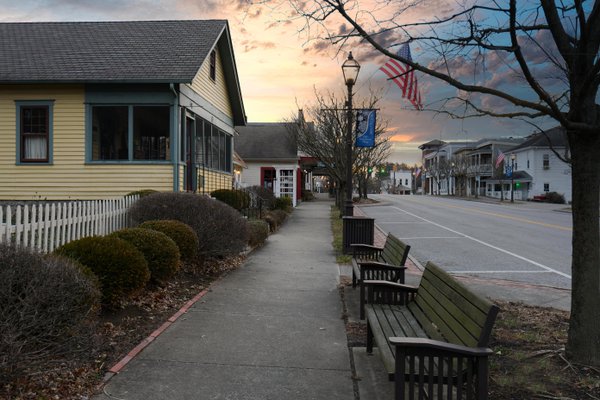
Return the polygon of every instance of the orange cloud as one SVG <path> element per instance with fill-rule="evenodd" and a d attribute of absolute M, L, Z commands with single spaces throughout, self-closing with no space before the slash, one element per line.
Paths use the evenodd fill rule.
<path fill-rule="evenodd" d="M 410 142 L 413 140 L 414 136 L 415 135 L 405 134 L 396 134 L 392 136 L 391 135 L 390 140 L 393 142 Z"/>

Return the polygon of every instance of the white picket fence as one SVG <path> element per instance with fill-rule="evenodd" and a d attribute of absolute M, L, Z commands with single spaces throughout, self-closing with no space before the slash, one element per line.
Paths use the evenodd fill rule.
<path fill-rule="evenodd" d="M 68 242 L 89 236 L 100 235 L 105 235 L 125 227 L 129 226 L 127 211 L 139 196 L 128 196 L 123 198 L 91 201 L 76 201 L 46 204 L 38 204 L 10 206 L 0 206 L 0 242 L 10 242 L 46 253 L 51 252 L 58 247 Z"/>

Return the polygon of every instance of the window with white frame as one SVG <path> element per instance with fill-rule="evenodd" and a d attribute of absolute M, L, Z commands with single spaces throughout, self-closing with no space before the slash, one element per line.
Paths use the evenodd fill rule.
<path fill-rule="evenodd" d="M 550 163 L 549 154 L 544 154 L 543 157 L 543 168 L 544 170 L 548 170 L 550 167 Z"/>

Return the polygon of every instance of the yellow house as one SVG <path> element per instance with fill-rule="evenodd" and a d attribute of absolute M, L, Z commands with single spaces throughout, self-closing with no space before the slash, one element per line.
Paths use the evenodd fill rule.
<path fill-rule="evenodd" d="M 234 126 L 247 124 L 227 20 L 189 20 L 183 21 L 68 22 L 46 23 L 0 23 L 0 200 L 35 200 L 96 199 L 119 196 L 141 189 L 206 193 L 223 188 L 231 188 L 233 183 L 233 147 Z"/>

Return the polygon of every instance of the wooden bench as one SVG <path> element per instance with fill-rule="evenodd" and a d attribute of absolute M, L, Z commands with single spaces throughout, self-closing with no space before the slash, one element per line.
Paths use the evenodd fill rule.
<path fill-rule="evenodd" d="M 360 319 L 364 319 L 364 305 L 366 297 L 365 287 L 362 283 L 366 280 L 382 280 L 400 283 L 405 283 L 405 265 L 410 248 L 410 246 L 401 241 L 392 234 L 388 234 L 384 245 L 382 248 L 370 245 L 362 244 L 352 244 L 353 254 L 352 265 L 353 263 L 352 284 L 354 288 L 358 285 L 360 288 Z"/>
<path fill-rule="evenodd" d="M 418 287 L 382 281 L 364 281 L 367 288 L 367 302 L 365 306 L 367 321 L 367 352 L 371 353 L 375 342 L 390 378 L 395 380 L 396 399 L 403 399 L 406 393 L 410 399 L 452 398 L 457 399 L 463 398 L 483 400 L 488 398 L 488 357 L 493 351 L 487 348 L 493 325 L 499 309 L 490 302 L 476 295 L 436 265 L 430 262 L 426 266 L 422 279 Z"/>

